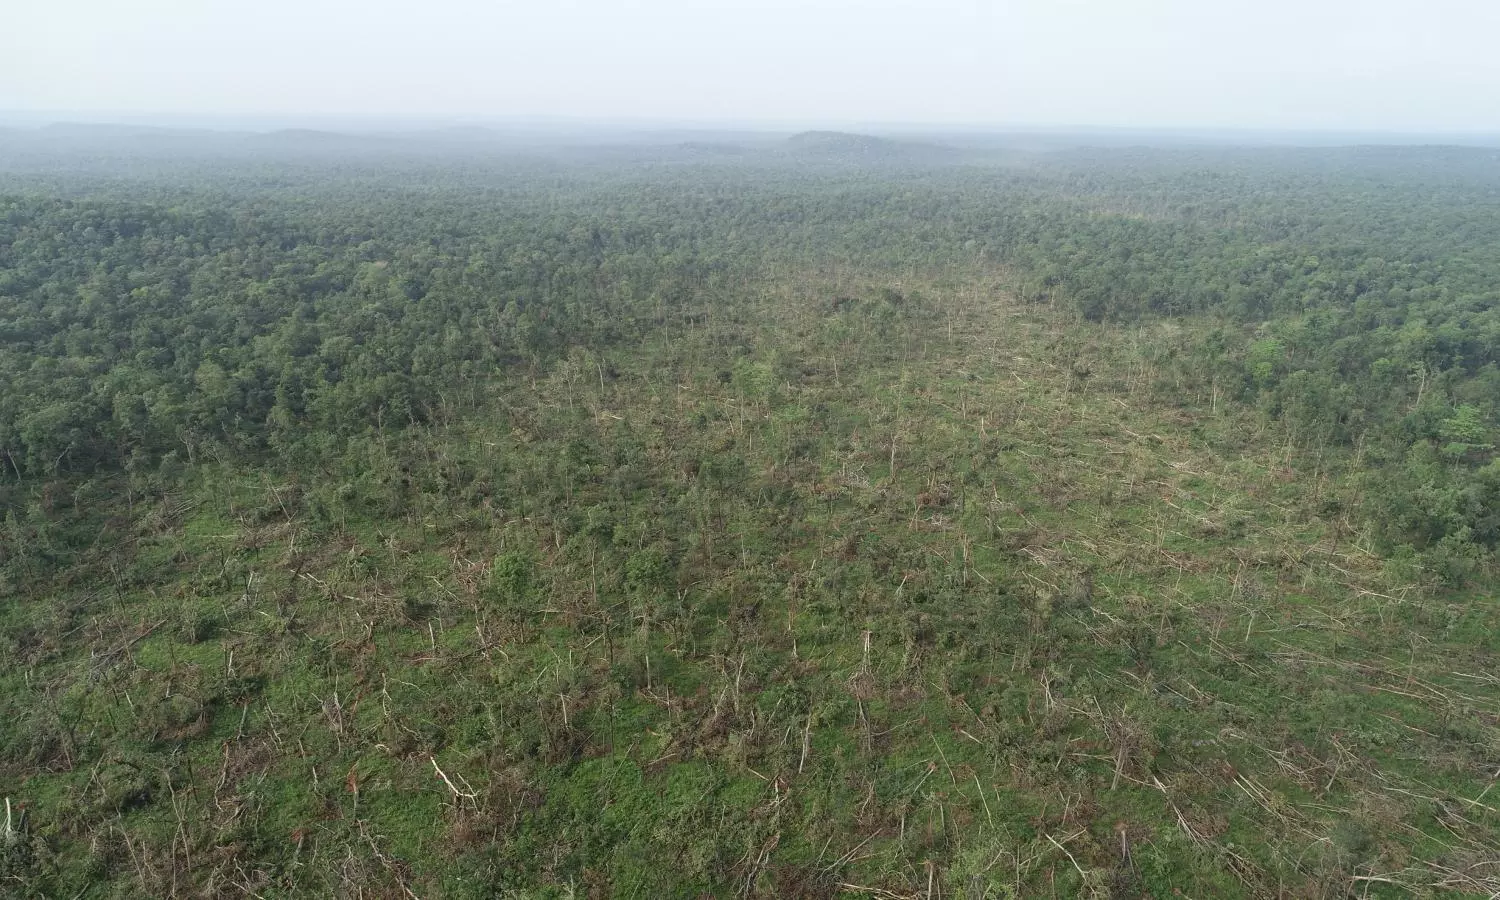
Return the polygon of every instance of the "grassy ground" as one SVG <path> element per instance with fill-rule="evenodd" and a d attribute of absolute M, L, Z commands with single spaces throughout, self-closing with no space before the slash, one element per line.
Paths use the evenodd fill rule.
<path fill-rule="evenodd" d="M 832 271 L 759 283 L 658 328 L 643 346 L 578 349 L 555 366 L 496 377 L 492 417 L 369 437 L 336 457 L 294 456 L 253 469 L 201 451 L 164 490 L 113 481 L 12 487 L 50 511 L 11 537 L 84 549 L 57 573 L 12 564 L 2 589 L 0 788 L 26 820 L 0 858 L 5 889 L 26 896 L 629 896 L 1489 896 L 1499 891 L 1500 619 L 1491 596 L 1438 592 L 1416 567 L 1380 561 L 1366 549 L 1347 460 L 1294 448 L 1250 413 L 1173 379 L 1174 330 L 1090 327 L 1010 302 L 1000 275 L 876 280 Z"/>

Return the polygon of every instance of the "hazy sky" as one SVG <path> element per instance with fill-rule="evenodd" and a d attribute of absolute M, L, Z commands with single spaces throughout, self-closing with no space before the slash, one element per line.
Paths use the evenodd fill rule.
<path fill-rule="evenodd" d="M 546 116 L 827 124 L 887 122 L 1016 125 L 1216 126 L 1396 130 L 1500 130 L 1500 0 L 535 0 L 0 0 L 0 109 L 260 115 Z"/>

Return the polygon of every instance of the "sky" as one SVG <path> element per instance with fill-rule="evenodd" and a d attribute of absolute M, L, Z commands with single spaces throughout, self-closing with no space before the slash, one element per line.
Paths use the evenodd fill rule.
<path fill-rule="evenodd" d="M 1495 0 L 420 0 L 0 0 L 0 110 L 232 116 L 344 116 L 471 120 L 518 117 L 686 123 L 836 125 L 870 123 L 990 126 L 1092 126 L 1402 131 L 1500 131 L 1500 3 Z"/>

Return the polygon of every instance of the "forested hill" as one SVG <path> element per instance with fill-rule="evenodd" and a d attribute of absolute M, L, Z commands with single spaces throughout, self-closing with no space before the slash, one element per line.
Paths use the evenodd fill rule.
<path fill-rule="evenodd" d="M 961 155 L 953 149 L 930 143 L 892 139 L 852 133 L 825 131 L 809 131 L 792 136 L 785 142 L 789 153 L 798 158 L 856 163 L 936 163 L 958 159 Z"/>
<path fill-rule="evenodd" d="M 0 148 L 0 721 L 0 790 L 14 805 L 0 853 L 0 892 L 23 896 L 380 895 L 1038 896 L 1473 895 L 1500 892 L 1494 774 L 1500 727 L 1500 614 L 1495 597 L 1500 520 L 1500 163 L 1494 150 L 1438 147 L 1075 149 L 1046 154 L 817 132 L 782 141 L 499 150 L 473 134 L 440 148 L 290 133 L 192 144 L 70 134 L 67 153 L 9 136 Z"/>

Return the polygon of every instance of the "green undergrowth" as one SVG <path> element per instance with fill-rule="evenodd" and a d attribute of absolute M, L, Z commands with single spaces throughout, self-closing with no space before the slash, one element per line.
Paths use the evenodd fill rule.
<path fill-rule="evenodd" d="M 1377 557 L 1363 523 L 1358 465 L 1347 455 L 1297 446 L 1252 411 L 1178 384 L 1154 349 L 1194 338 L 1191 327 L 1089 325 L 1011 300 L 1002 277 L 977 272 L 961 279 L 778 275 L 628 346 L 576 347 L 556 364 L 517 368 L 486 381 L 489 414 L 354 437 L 336 451 L 296 443 L 254 465 L 202 446 L 167 471 L 15 486 L 43 511 L 10 527 L 31 544 L 8 568 L 0 610 L 0 792 L 25 807 L 26 827 L 0 857 L 6 889 L 30 896 L 873 896 L 878 897 L 1491 895 L 1497 883 L 1500 614 L 1484 591 L 1444 588 L 1418 561 Z"/>

